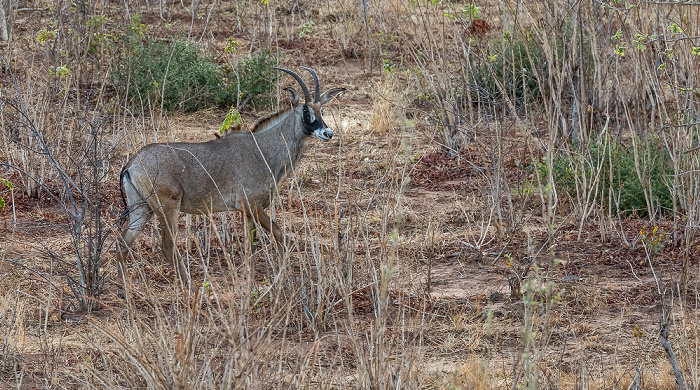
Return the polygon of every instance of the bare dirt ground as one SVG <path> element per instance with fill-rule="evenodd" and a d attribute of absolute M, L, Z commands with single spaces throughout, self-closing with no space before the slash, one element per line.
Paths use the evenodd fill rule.
<path fill-rule="evenodd" d="M 333 40 L 310 40 L 284 44 L 290 68 L 307 64 L 317 70 L 325 87 L 344 86 L 348 91 L 330 106 L 325 118 L 337 134 L 328 144 L 311 140 L 294 178 L 299 190 L 290 191 L 290 179 L 280 185 L 278 218 L 292 236 L 306 237 L 302 227 L 307 223 L 318 238 L 328 261 L 341 261 L 332 255 L 332 219 L 338 207 L 348 212 L 339 226 L 355 222 L 362 227 L 354 233 L 366 243 L 355 245 L 346 235 L 346 250 L 359 258 L 378 259 L 386 246 L 395 270 L 389 289 L 389 318 L 385 335 L 419 341 L 400 344 L 415 347 L 425 388 L 513 388 L 514 373 L 526 358 L 527 345 L 538 353 L 543 388 L 627 388 L 640 366 L 646 388 L 675 388 L 668 358 L 658 338 L 661 305 L 658 289 L 674 288 L 668 281 L 680 279 L 684 249 L 667 233 L 651 264 L 638 233 L 655 227 L 673 233 L 673 222 L 652 224 L 641 218 L 621 218 L 614 233 L 588 220 L 580 233 L 573 200 L 562 199 L 554 237 L 549 241 L 539 193 L 525 189 L 525 183 L 537 181 L 523 157 L 525 145 L 539 142 L 524 128 L 507 132 L 502 153 L 510 187 L 501 202 L 512 201 L 518 232 L 499 227 L 488 199 L 492 182 L 482 172 L 490 167 L 489 132 L 485 125 L 474 129 L 475 138 L 459 156 L 443 154 L 436 139 L 436 130 L 405 90 L 387 81 L 388 75 L 377 72 L 371 76 L 361 59 L 345 58 L 333 48 Z M 0 344 L 7 348 L 0 372 L 0 387 L 13 387 L 23 373 L 22 388 L 81 388 L 77 366 L 97 357 L 85 354 L 91 322 L 108 323 L 124 316 L 126 304 L 116 296 L 116 288 L 109 282 L 98 311 L 88 316 L 66 313 L 67 292 L 62 269 L 73 250 L 62 209 L 47 195 L 28 199 L 18 173 L 2 168 L 0 175 L 16 184 L 13 194 L 6 188 L 0 194 L 8 203 L 0 212 L 0 310 L 16 316 L 3 316 Z M 284 349 L 299 362 L 312 355 L 311 386 L 335 388 L 322 377 L 332 371 L 334 380 L 347 380 L 336 388 L 351 386 L 359 366 L 357 342 L 336 324 L 355 321 L 358 339 L 368 339 L 375 316 L 373 291 L 359 287 L 354 293 L 354 318 L 348 320 L 340 309 L 334 313 L 336 325 L 315 333 L 299 324 L 288 327 Z M 151 227 L 139 240 L 140 259 L 131 264 L 142 269 L 150 285 L 136 284 L 138 292 L 152 291 L 154 300 L 136 303 L 144 312 L 171 293 L 175 272 L 160 258 L 158 238 Z M 188 114 L 166 114 L 160 140 L 201 141 L 211 139 L 226 112 L 215 109 Z M 675 330 L 686 334 L 670 333 L 673 342 L 693 340 L 697 322 L 697 271 L 691 271 L 688 294 L 673 302 Z M 118 186 L 119 168 L 141 144 L 135 139 L 121 146 L 104 189 L 105 211 L 115 232 L 122 207 Z M 261 254 L 255 261 L 255 282 L 264 288 L 274 270 Z M 201 243 L 193 231 L 178 241 L 181 253 L 196 253 Z M 211 46 L 220 45 L 228 34 L 220 20 L 214 25 Z M 116 278 L 113 245 L 103 270 L 110 280 Z M 204 282 L 203 265 L 194 264 L 193 279 L 198 286 Z M 371 281 L 367 260 L 356 264 L 358 274 Z M 697 245 L 688 245 L 691 270 L 697 267 Z M 244 249 L 233 249 L 233 263 L 243 263 Z M 512 278 L 527 271 L 534 279 L 523 279 L 513 287 Z M 244 112 L 248 124 L 267 112 Z M 527 299 L 537 299 L 540 305 L 528 315 Z M 158 27 L 157 15 L 144 15 L 144 21 Z M 209 256 L 219 258 L 222 248 L 213 244 Z M 234 229 L 243 230 L 239 215 L 234 217 Z M 385 99 L 401 96 L 400 108 Z M 526 330 L 533 332 L 533 344 L 526 344 Z M 388 126 L 377 126 L 383 117 L 391 117 Z M 215 271 L 223 275 L 231 270 L 223 265 Z M 411 316 L 411 326 L 405 326 L 401 316 Z M 528 327 L 528 316 L 536 316 L 535 326 Z M 295 57 L 295 53 L 315 53 L 308 58 Z M 691 366 L 694 356 L 681 356 Z M 181 229 L 190 228 L 182 217 Z M 32 18 L 19 20 L 20 27 Z M 278 383 L 290 383 L 285 376 Z"/>

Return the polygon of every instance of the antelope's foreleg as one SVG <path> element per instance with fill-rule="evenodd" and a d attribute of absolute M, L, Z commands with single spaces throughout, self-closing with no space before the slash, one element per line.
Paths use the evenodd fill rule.
<path fill-rule="evenodd" d="M 279 227 L 269 216 L 261 206 L 255 206 L 251 212 L 247 212 L 249 216 L 259 222 L 262 227 L 271 232 L 280 245 L 285 243 L 285 237 L 282 231 Z"/>

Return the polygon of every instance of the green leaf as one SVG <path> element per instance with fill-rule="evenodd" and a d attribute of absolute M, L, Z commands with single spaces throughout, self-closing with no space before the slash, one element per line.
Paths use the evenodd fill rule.
<path fill-rule="evenodd" d="M 626 45 L 622 44 L 624 45 L 616 45 L 616 48 L 615 53 L 621 56 L 624 56 L 627 49 Z"/>
<path fill-rule="evenodd" d="M 242 43 L 232 38 L 234 37 L 229 37 L 227 41 L 227 45 L 225 49 L 225 52 L 229 53 L 236 54 L 237 49 L 236 48 Z"/>
<path fill-rule="evenodd" d="M 676 23 L 674 23 L 669 26 L 668 25 L 668 29 L 671 33 L 675 34 L 679 34 L 684 32 L 683 31 Z"/>
<path fill-rule="evenodd" d="M 469 4 L 466 8 L 462 9 L 462 13 L 467 14 L 471 17 L 475 19 L 479 19 L 480 10 L 473 4 Z"/>
<path fill-rule="evenodd" d="M 58 34 L 58 29 L 52 30 L 47 30 L 43 29 L 41 30 L 40 30 L 37 37 L 37 41 L 43 45 L 44 44 L 49 40 L 51 40 L 55 39 Z"/>
<path fill-rule="evenodd" d="M 308 21 L 301 26 L 301 31 L 299 35 L 300 38 L 311 34 L 313 31 L 315 24 L 313 21 Z"/>
<path fill-rule="evenodd" d="M 55 72 L 51 71 L 48 72 L 53 76 L 61 78 L 66 78 L 71 76 L 71 71 L 65 66 L 61 65 L 56 68 Z"/>
<path fill-rule="evenodd" d="M 224 134 L 228 130 L 237 123 L 241 124 L 242 120 L 241 113 L 237 111 L 235 107 L 232 107 L 227 115 L 224 120 L 219 130 L 219 134 Z"/>
<path fill-rule="evenodd" d="M 3 178 L 0 178 L 0 183 L 3 183 L 7 188 L 12 189 L 13 189 L 13 185 L 7 180 Z M 4 199 L 0 196 L 0 208 L 4 208 L 6 204 Z"/>

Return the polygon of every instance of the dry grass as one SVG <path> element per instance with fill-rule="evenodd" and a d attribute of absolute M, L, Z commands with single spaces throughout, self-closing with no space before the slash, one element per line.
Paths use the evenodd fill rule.
<path fill-rule="evenodd" d="M 55 14 L 30 1 L 17 12 L 12 40 L 5 44 L 0 79 L 0 175 L 15 186 L 0 188 L 6 206 L 0 210 L 0 388 L 418 388 L 457 389 L 524 388 L 627 389 L 633 382 L 645 389 L 678 389 L 668 354 L 659 341 L 659 324 L 667 323 L 678 371 L 688 389 L 698 389 L 697 237 L 698 203 L 697 54 L 700 12 L 692 6 L 646 3 L 627 10 L 586 0 L 571 8 L 555 2 L 479 2 L 476 22 L 466 3 L 381 0 L 362 10 L 355 1 L 274 3 L 92 4 L 61 9 L 60 40 L 36 41 L 42 26 L 50 26 Z M 162 38 L 180 34 L 199 40 L 222 62 L 228 36 L 241 42 L 239 57 L 269 47 L 290 67 L 306 65 L 317 69 L 325 86 L 345 85 L 349 92 L 328 107 L 324 118 L 338 135 L 331 143 L 310 142 L 303 162 L 281 186 L 270 211 L 286 233 L 309 244 L 304 250 L 276 250 L 260 228 L 254 251 L 240 215 L 186 216 L 178 246 L 190 268 L 192 285 L 183 285 L 160 256 L 159 228 L 153 221 L 139 240 L 130 264 L 127 300 L 118 299 L 113 247 L 122 205 L 116 184 L 120 166 L 141 146 L 156 141 L 200 141 L 212 138 L 226 112 L 218 108 L 191 113 L 161 112 L 154 103 L 137 113 L 123 106 L 123 96 L 108 78 L 124 42 L 97 40 L 122 34 L 130 17 L 138 11 L 152 35 Z M 643 208 L 628 216 L 617 211 L 624 190 L 606 168 L 615 147 L 632 151 L 630 175 L 639 178 Z M 106 239 L 97 272 L 103 289 L 83 311 L 76 293 L 77 261 L 103 232 Z M 95 120 L 100 118 L 99 168 L 105 172 L 92 193 L 62 180 L 61 171 L 76 183 L 88 183 L 86 152 Z M 88 217 L 82 237 L 74 234 L 79 208 L 105 221 L 100 228 Z M 657 150 L 669 154 L 669 173 L 654 183 Z M 242 112 L 248 124 L 277 107 Z M 88 25 L 80 13 L 91 16 L 106 15 L 104 25 Z M 663 205 L 656 191 L 665 187 L 674 202 Z M 100 195 L 99 209 L 84 201 L 86 194 Z M 62 64 L 72 71 L 66 76 L 52 76 Z"/>

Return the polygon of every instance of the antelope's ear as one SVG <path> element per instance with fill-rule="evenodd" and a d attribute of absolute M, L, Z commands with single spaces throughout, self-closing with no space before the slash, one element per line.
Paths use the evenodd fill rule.
<path fill-rule="evenodd" d="M 345 91 L 347 89 L 343 88 L 334 88 L 327 91 L 322 95 L 320 96 L 319 101 L 319 105 L 323 105 L 329 102 L 339 94 Z"/>
<path fill-rule="evenodd" d="M 293 88 L 289 87 L 283 89 L 288 92 L 292 105 L 292 106 L 296 107 L 298 104 L 298 95 L 297 91 Z"/>

